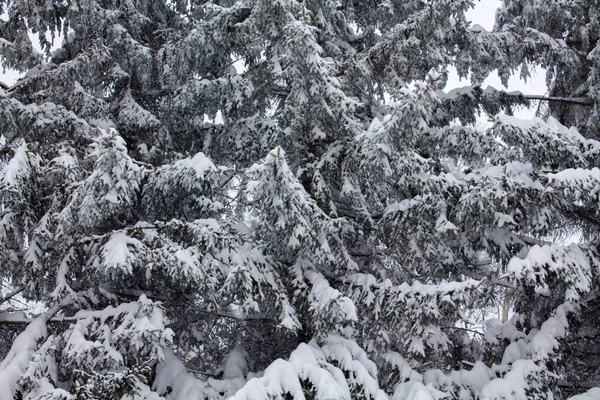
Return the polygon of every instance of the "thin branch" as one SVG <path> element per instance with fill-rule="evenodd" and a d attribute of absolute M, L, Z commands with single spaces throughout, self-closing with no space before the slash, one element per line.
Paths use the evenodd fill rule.
<path fill-rule="evenodd" d="M 219 187 L 219 189 L 221 189 L 231 181 L 236 175 L 237 174 L 233 174 L 225 180 Z"/>
<path fill-rule="evenodd" d="M 213 311 L 206 309 L 199 309 L 198 312 L 206 314 L 211 314 L 216 316 L 221 317 L 242 321 L 255 320 L 269 320 L 273 318 L 265 314 L 255 314 L 247 315 L 231 312 L 224 311 L 220 310 L 221 311 Z"/>
<path fill-rule="evenodd" d="M 122 229 L 128 233 L 131 233 L 139 231 L 148 230 L 153 230 L 160 229 L 160 227 L 155 225 L 150 225 L 146 226 L 135 226 Z"/>
<path fill-rule="evenodd" d="M 199 374 L 210 377 L 214 378 L 218 378 L 220 375 L 220 374 L 212 372 L 207 371 L 197 370 L 189 368 L 187 368 L 187 371 L 195 374 Z"/>
<path fill-rule="evenodd" d="M 72 301 L 70 297 L 67 297 L 46 311 L 40 314 L 35 316 L 33 319 L 28 317 L 16 319 L 11 320 L 11 319 L 2 320 L 1 317 L 4 314 L 11 315 L 8 313 L 0 313 L 0 323 L 1 324 L 22 324 L 27 325 L 39 318 L 43 319 L 44 323 L 56 323 L 77 321 L 78 319 L 71 317 L 61 317 L 55 318 L 55 315 Z"/>
<path fill-rule="evenodd" d="M 263 314 L 245 315 L 241 315 L 233 313 L 221 311 L 217 311 L 219 312 L 213 312 L 215 315 L 226 318 L 235 319 L 240 321 L 253 320 L 269 320 L 272 318 L 268 316 Z"/>
<path fill-rule="evenodd" d="M 2 304 L 7 301 L 8 301 L 15 296 L 20 293 L 25 289 L 23 288 L 19 288 L 8 294 L 7 295 L 0 299 L 0 304 Z"/>
<path fill-rule="evenodd" d="M 154 165 L 137 160 L 134 159 L 132 160 L 135 164 L 146 167 L 149 169 L 153 169 L 155 168 Z"/>
<path fill-rule="evenodd" d="M 488 281 L 495 285 L 501 286 L 506 288 L 509 289 L 517 289 L 517 287 L 509 282 L 506 281 L 502 279 L 490 278 L 488 276 Z"/>
<path fill-rule="evenodd" d="M 534 100 L 552 102 L 559 102 L 575 104 L 587 106 L 594 106 L 594 101 L 588 98 L 584 97 L 577 97 L 573 98 L 565 97 L 558 97 L 539 95 L 521 95 L 529 100 Z"/>
<path fill-rule="evenodd" d="M 460 330 L 472 333 L 479 335 L 484 336 L 484 333 L 470 329 L 466 328 L 459 327 L 445 326 L 444 326 L 440 328 L 443 329 L 447 329 Z"/>

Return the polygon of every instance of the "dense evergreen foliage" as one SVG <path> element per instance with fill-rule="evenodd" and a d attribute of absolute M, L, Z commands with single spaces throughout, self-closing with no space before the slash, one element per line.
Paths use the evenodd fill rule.
<path fill-rule="evenodd" d="M 0 323 L 4 359 L 0 365 L 0 399 L 324 399 L 554 399 L 586 392 L 589 398 L 600 398 L 599 327 L 600 305 L 600 5 L 597 0 L 504 0 L 491 33 L 471 23 L 464 17 L 473 0 L 175 0 L 0 0 L 0 59 L 3 65 L 26 73 L 14 86 L 0 90 L 0 132 L 5 140 L 0 181 L 0 276 L 2 280 Z M 534 120 L 512 117 L 513 107 L 531 104 L 528 96 L 480 86 L 496 70 L 505 82 L 515 72 L 526 78 L 535 65 L 546 69 L 550 100 Z M 451 65 L 472 85 L 442 92 Z M 28 31 L 38 36 L 44 53 L 34 50 Z M 475 123 L 478 115 L 487 115 L 493 123 L 483 128 Z M 62 40 L 62 46 L 51 52 L 52 40 Z"/>

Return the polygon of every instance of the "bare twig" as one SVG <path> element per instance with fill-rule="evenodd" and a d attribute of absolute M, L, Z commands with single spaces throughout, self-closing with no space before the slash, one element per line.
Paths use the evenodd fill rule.
<path fill-rule="evenodd" d="M 476 334 L 482 336 L 484 336 L 484 333 L 470 329 L 466 328 L 459 327 L 445 326 L 444 326 L 440 328 L 443 329 L 447 329 L 460 330 Z"/>
<path fill-rule="evenodd" d="M 7 301 L 8 301 L 15 296 L 20 293 L 25 289 L 23 288 L 19 288 L 9 293 L 5 296 L 0 299 L 0 304 L 2 304 Z"/>

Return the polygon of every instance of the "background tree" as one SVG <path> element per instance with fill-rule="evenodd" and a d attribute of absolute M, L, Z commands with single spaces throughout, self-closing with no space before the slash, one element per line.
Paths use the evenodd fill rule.
<path fill-rule="evenodd" d="M 464 12 L 474 5 L 471 0 L 403 1 L 258 0 L 182 2 L 89 0 L 65 2 L 1 0 L 0 8 L 9 18 L 0 22 L 0 51 L 5 65 L 28 73 L 12 87 L 0 90 L 0 129 L 8 145 L 1 151 L 7 162 L 1 172 L 0 256 L 5 306 L 13 290 L 41 310 L 22 314 L 5 307 L 0 315 L 3 333 L 10 340 L 0 367 L 0 399 L 94 399 L 313 398 L 317 399 L 454 398 L 513 399 L 562 397 L 592 389 L 599 369 L 567 388 L 572 367 L 588 363 L 599 332 L 592 322 L 598 314 L 600 170 L 597 81 L 599 8 L 594 1 L 569 2 L 505 1 L 493 33 L 469 25 Z M 513 106 L 530 102 L 527 96 L 480 88 L 483 79 L 496 68 L 504 81 L 519 67 L 524 78 L 534 64 L 546 67 L 552 101 L 545 119 L 519 120 L 511 115 Z M 472 86 L 442 93 L 449 65 L 471 78 Z M 510 299 L 513 315 L 505 323 L 489 317 L 490 310 Z M 488 130 L 471 126 L 482 110 L 495 121 Z M 44 54 L 38 54 L 30 42 L 28 31 L 38 35 Z M 50 53 L 51 39 L 60 37 L 63 46 Z"/>

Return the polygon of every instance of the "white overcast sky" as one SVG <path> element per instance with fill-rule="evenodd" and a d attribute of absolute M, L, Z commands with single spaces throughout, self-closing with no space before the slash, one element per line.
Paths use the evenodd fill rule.
<path fill-rule="evenodd" d="M 492 29 L 494 24 L 495 12 L 501 3 L 501 0 L 480 0 L 475 3 L 475 8 L 470 11 L 467 15 L 473 22 L 478 24 L 488 30 Z M 526 94 L 545 94 L 546 90 L 545 77 L 545 72 L 542 70 L 536 70 L 527 82 L 520 80 L 518 76 L 514 76 L 510 79 L 508 91 L 520 91 Z M 469 85 L 468 79 L 459 80 L 455 70 L 451 69 L 448 84 L 445 89 L 446 91 L 456 87 L 465 86 Z M 4 71 L 0 67 L 0 81 L 9 85 L 13 85 L 19 77 L 18 72 L 9 70 Z M 484 83 L 484 87 L 490 85 L 501 90 L 502 86 L 500 80 L 496 74 L 488 78 Z M 531 118 L 535 110 L 520 110 L 515 114 L 522 118 Z"/>

